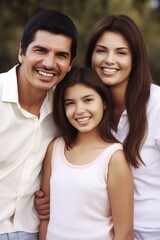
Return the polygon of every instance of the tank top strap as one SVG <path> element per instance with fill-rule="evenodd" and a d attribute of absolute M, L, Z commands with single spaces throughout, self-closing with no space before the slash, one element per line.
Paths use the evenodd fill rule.
<path fill-rule="evenodd" d="M 54 160 L 54 165 L 56 161 L 57 158 L 58 162 L 60 158 L 61 159 L 60 155 L 62 154 L 63 156 L 64 151 L 64 147 L 65 143 L 64 142 L 63 137 L 59 137 L 55 140 L 52 152 L 52 155 L 51 166 L 53 166 L 53 158 Z"/>
<path fill-rule="evenodd" d="M 103 152 L 103 156 L 107 156 L 107 159 L 110 160 L 110 159 L 114 153 L 118 150 L 123 150 L 123 147 L 121 143 L 113 143 L 113 144 L 106 148 Z"/>
<path fill-rule="evenodd" d="M 115 152 L 119 150 L 123 150 L 123 147 L 121 143 L 115 143 L 105 149 L 102 156 L 104 163 L 104 175 L 107 182 L 108 172 L 108 168 L 111 158 Z"/>

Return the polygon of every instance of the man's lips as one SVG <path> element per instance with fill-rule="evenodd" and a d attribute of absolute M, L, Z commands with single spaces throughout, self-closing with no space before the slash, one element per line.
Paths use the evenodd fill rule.
<path fill-rule="evenodd" d="M 44 77 L 46 77 L 50 78 L 61 74 L 59 72 L 58 70 L 53 70 L 55 69 L 51 70 L 42 69 L 38 68 L 40 69 L 37 68 L 35 69 L 37 73 Z"/>
<path fill-rule="evenodd" d="M 38 71 L 39 74 L 45 77 L 52 77 L 56 75 L 53 73 L 47 73 L 40 70 L 41 71 Z"/>

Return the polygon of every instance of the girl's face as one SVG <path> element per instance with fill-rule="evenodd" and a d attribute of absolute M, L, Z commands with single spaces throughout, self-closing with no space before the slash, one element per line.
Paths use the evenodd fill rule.
<path fill-rule="evenodd" d="M 119 86 L 123 86 L 126 87 L 127 85 L 132 66 L 132 56 L 130 48 L 128 43 L 123 36 L 119 33 L 114 32 L 106 31 L 100 37 L 97 42 L 93 51 L 91 62 L 93 70 L 94 69 L 105 84 L 111 87 Z"/>
<path fill-rule="evenodd" d="M 67 88 L 64 95 L 64 103 L 66 114 L 68 120 L 71 124 L 73 126 L 80 132 L 89 132 L 96 129 L 103 116 L 104 109 L 105 107 L 101 97 L 100 96 L 95 90 L 83 84 L 78 83 L 73 86 Z"/>

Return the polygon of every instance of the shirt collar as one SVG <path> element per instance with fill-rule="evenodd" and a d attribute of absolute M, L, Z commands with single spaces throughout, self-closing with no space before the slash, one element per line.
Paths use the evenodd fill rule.
<path fill-rule="evenodd" d="M 11 102 L 18 103 L 18 93 L 17 80 L 16 69 L 18 65 L 15 66 L 7 72 L 1 74 L 1 78 L 4 80 L 2 84 L 2 101 L 7 102 Z"/>
<path fill-rule="evenodd" d="M 2 73 L 0 77 L 3 79 L 2 84 L 2 101 L 7 102 L 17 103 L 19 105 L 18 95 L 18 91 L 17 78 L 16 70 L 18 66 L 17 64 L 16 66 L 15 66 L 7 72 L 6 73 Z M 47 94 L 45 99 L 41 107 L 41 111 L 40 109 L 42 115 L 45 116 L 52 112 L 53 93 L 53 89 L 51 89 Z"/>

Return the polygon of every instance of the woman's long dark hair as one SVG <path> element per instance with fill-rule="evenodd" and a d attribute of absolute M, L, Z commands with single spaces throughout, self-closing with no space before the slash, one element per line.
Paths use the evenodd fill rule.
<path fill-rule="evenodd" d="M 125 15 L 109 15 L 111 16 L 106 16 L 99 20 L 91 30 L 89 35 L 85 57 L 85 66 L 91 67 L 92 55 L 96 44 L 98 40 L 103 33 L 107 31 L 119 33 L 126 39 L 130 47 L 132 54 L 132 60 L 133 64 L 128 83 L 125 96 L 126 108 L 128 116 L 129 126 L 129 131 L 127 136 L 123 144 L 124 149 L 127 157 L 131 165 L 137 168 L 142 161 L 140 154 L 140 150 L 143 144 L 144 139 L 147 131 L 147 123 L 146 110 L 147 104 L 150 94 L 150 85 L 152 81 L 149 64 L 147 53 L 143 38 L 138 27 L 132 19 Z"/>
<path fill-rule="evenodd" d="M 86 68 L 74 67 L 56 87 L 54 92 L 53 109 L 53 114 L 55 122 L 61 133 L 64 138 L 65 142 L 67 148 L 71 148 L 74 141 L 77 135 L 77 129 L 72 126 L 68 120 L 66 116 L 65 109 L 64 97 L 66 89 L 69 87 L 73 86 L 78 83 L 88 86 L 88 87 L 93 89 L 99 94 L 106 106 L 101 122 L 100 122 L 98 127 L 100 135 L 104 141 L 109 142 L 118 142 L 114 137 L 111 132 L 111 99 L 110 94 L 108 88 L 101 80 L 97 74 L 90 68 L 84 67 Z"/>

